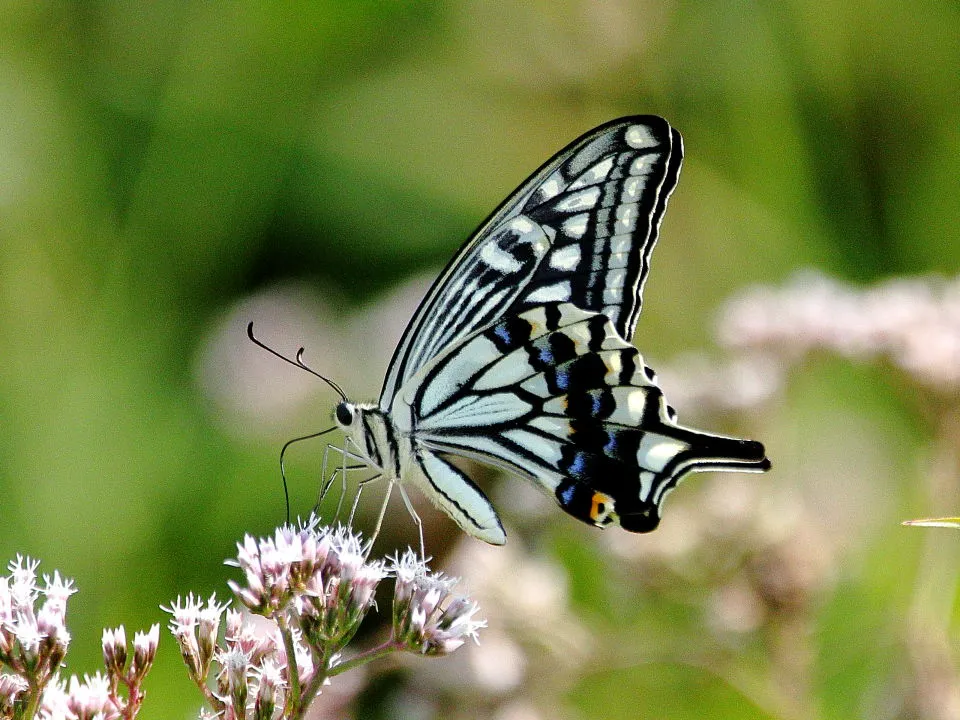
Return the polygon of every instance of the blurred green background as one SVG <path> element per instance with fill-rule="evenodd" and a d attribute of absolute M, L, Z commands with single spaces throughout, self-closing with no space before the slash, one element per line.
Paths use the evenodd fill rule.
<path fill-rule="evenodd" d="M 98 668 L 100 628 L 124 623 L 129 631 L 165 621 L 157 606 L 189 591 L 226 593 L 224 560 L 244 532 L 266 533 L 284 518 L 277 454 L 283 440 L 327 426 L 334 397 L 319 384 L 250 348 L 242 329 L 252 319 L 265 339 L 336 377 L 356 399 L 374 399 L 392 345 L 420 290 L 492 208 L 542 161 L 583 131 L 622 114 L 660 113 L 684 134 L 687 160 L 663 227 L 636 342 L 657 368 L 688 352 L 716 354 L 713 323 L 720 303 L 746 284 L 782 282 L 804 266 L 859 284 L 904 274 L 954 273 L 960 263 L 960 9 L 954 2 L 478 2 L 124 3 L 6 1 L 0 22 L 0 560 L 26 553 L 75 579 L 81 591 L 70 603 L 70 673 Z M 450 522 L 431 515 L 430 545 L 484 601 L 491 638 L 465 658 L 404 663 L 356 679 L 316 717 L 677 718 L 960 718 L 956 620 L 957 534 L 899 527 L 900 519 L 956 512 L 956 392 L 929 392 L 890 364 L 851 363 L 825 353 L 798 362 L 772 397 L 738 412 L 712 412 L 676 403 L 682 418 L 765 441 L 775 468 L 768 476 L 694 478 L 671 498 L 662 530 L 649 537 L 601 536 L 500 481 L 494 493 L 512 535 L 500 558 L 462 544 Z M 199 704 L 168 635 L 149 683 L 143 719 L 194 717 Z M 307 445 L 294 452 L 290 473 L 295 513 L 309 510 L 321 449 Z M 494 567 L 505 559 L 531 573 L 528 585 Z M 412 528 L 396 508 L 396 541 L 412 541 Z"/>

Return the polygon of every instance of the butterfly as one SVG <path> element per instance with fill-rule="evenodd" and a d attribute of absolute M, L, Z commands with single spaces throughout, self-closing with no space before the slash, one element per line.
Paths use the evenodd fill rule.
<path fill-rule="evenodd" d="M 641 308 L 643 287 L 667 202 L 677 181 L 683 154 L 681 135 L 658 116 L 631 116 L 608 122 L 579 137 L 544 164 L 492 213 L 447 265 L 416 310 L 395 351 L 376 405 L 343 400 L 335 407 L 335 420 L 354 448 L 352 453 L 393 483 L 413 483 L 467 533 L 494 545 L 507 540 L 498 514 L 485 495 L 451 457 L 468 458 L 532 482 L 550 493 L 565 512 L 599 528 L 613 524 L 636 533 L 656 529 L 665 497 L 687 473 L 705 470 L 765 472 L 770 466 L 762 444 L 683 427 L 658 386 L 656 377 L 631 342 Z"/>

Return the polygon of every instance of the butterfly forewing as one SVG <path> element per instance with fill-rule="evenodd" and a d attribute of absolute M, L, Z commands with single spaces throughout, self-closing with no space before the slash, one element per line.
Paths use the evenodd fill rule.
<path fill-rule="evenodd" d="M 631 339 L 641 304 L 641 291 L 667 199 L 675 184 L 682 157 L 681 137 L 660 117 L 640 116 L 618 120 L 597 128 L 568 146 L 537 171 L 488 219 L 448 265 L 417 310 L 394 355 L 380 396 L 380 408 L 389 412 L 395 393 L 408 379 L 451 344 L 506 315 L 546 303 L 571 302 L 582 309 L 605 313 L 622 338 Z"/>

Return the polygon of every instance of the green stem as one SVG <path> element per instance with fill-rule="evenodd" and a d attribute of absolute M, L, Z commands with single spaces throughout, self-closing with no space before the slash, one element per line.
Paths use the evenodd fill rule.
<path fill-rule="evenodd" d="M 31 680 L 29 683 L 29 700 L 23 716 L 26 720 L 32 720 L 35 718 L 39 705 L 42 693 L 42 689 Z"/>
<path fill-rule="evenodd" d="M 195 683 L 207 702 L 211 709 L 218 713 L 222 713 L 225 707 L 223 702 L 219 700 L 208 686 L 205 677 L 202 679 L 195 679 Z"/>
<path fill-rule="evenodd" d="M 402 649 L 401 645 L 392 638 L 382 644 L 374 647 L 362 652 L 348 660 L 338 664 L 329 670 L 329 677 L 335 676 L 371 661 L 387 655 L 392 652 Z"/>
<path fill-rule="evenodd" d="M 297 712 L 291 715 L 291 720 L 300 720 L 305 713 L 314 698 L 320 691 L 324 683 L 329 676 L 329 668 L 331 652 L 325 648 L 321 656 L 314 653 L 314 659 L 316 671 L 311 679 L 304 688 L 302 694 Z"/>
<path fill-rule="evenodd" d="M 282 613 L 278 613 L 275 618 L 282 635 L 287 660 L 288 678 L 289 687 L 287 705 L 291 718 L 300 718 L 306 705 L 301 703 L 300 690 L 300 681 L 298 670 L 295 645 L 293 635 L 287 622 L 286 616 Z"/>

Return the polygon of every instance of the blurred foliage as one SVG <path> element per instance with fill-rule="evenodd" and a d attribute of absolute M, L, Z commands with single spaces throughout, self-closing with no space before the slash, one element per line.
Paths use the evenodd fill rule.
<path fill-rule="evenodd" d="M 207 3 L 27 2 L 12 0 L 0 15 L 0 507 L 0 559 L 26 552 L 77 579 L 82 591 L 71 604 L 71 672 L 96 667 L 101 626 L 147 627 L 160 617 L 157 607 L 180 593 L 221 589 L 233 541 L 246 532 L 265 532 L 284 517 L 276 457 L 281 441 L 324 426 L 332 398 L 275 363 L 262 366 L 298 396 L 274 413 L 234 410 L 201 380 L 228 367 L 250 318 L 282 349 L 306 345 L 320 368 L 342 367 L 352 395 L 374 397 L 388 353 L 362 314 L 414 274 L 436 272 L 484 215 L 549 154 L 594 125 L 626 113 L 660 113 L 684 134 L 688 158 L 657 251 L 636 343 L 656 361 L 708 346 L 715 307 L 742 284 L 779 281 L 803 265 L 861 282 L 902 273 L 955 273 L 960 267 L 960 72 L 960 9 L 951 2 L 653 2 L 372 2 Z M 494 706 L 465 691 L 451 704 L 464 716 L 534 717 L 560 704 L 569 717 L 956 717 L 956 536 L 948 531 L 900 528 L 902 518 L 952 515 L 958 508 L 955 466 L 933 493 L 926 479 L 937 459 L 954 447 L 956 397 L 936 401 L 892 374 L 814 358 L 794 371 L 783 395 L 760 411 L 706 422 L 764 440 L 774 461 L 774 473 L 746 481 L 797 498 L 822 533 L 832 529 L 830 567 L 786 616 L 779 600 L 763 610 L 767 619 L 724 645 L 704 632 L 701 607 L 721 583 L 747 583 L 737 572 L 773 559 L 795 569 L 795 557 L 745 539 L 734 553 L 744 565 L 676 579 L 676 563 L 658 569 L 627 563 L 592 532 L 555 513 L 538 518 L 541 534 L 528 527 L 505 482 L 497 487 L 505 515 L 537 555 L 564 568 L 573 610 L 592 635 L 591 662 L 509 692 L 512 704 Z M 253 315 L 221 346 L 210 339 L 237 308 L 292 286 L 327 334 L 311 337 Z M 188 717 L 197 704 L 168 637 L 149 683 L 144 718 Z M 403 674 L 391 674 L 356 702 L 365 716 L 426 717 L 443 704 L 425 690 L 401 700 Z M 710 507 L 708 482 L 698 478 L 677 492 L 664 524 L 676 528 Z M 292 469 L 295 511 L 308 509 L 320 451 L 306 450 Z M 222 392 L 243 398 L 264 379 L 241 371 Z M 442 556 L 456 536 L 441 518 L 431 549 Z"/>

